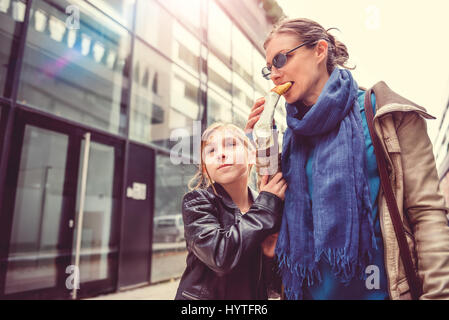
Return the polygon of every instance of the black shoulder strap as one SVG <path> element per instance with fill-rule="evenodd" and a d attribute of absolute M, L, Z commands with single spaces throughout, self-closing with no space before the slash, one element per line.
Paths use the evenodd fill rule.
<path fill-rule="evenodd" d="M 372 89 L 368 89 L 365 94 L 365 102 L 364 104 L 367 121 L 376 157 L 382 188 L 385 195 L 387 204 L 393 224 L 396 236 L 399 246 L 400 254 L 404 267 L 412 298 L 417 301 L 422 294 L 422 284 L 414 268 L 411 253 L 406 238 L 402 220 L 400 216 L 399 212 L 388 174 L 387 169 L 386 159 L 379 140 L 374 130 L 374 119 L 371 100 Z"/>

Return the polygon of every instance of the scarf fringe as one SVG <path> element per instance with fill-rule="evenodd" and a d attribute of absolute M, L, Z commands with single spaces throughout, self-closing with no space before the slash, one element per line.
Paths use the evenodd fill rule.
<path fill-rule="evenodd" d="M 358 86 L 349 71 L 336 68 L 323 89 L 314 107 L 302 119 L 296 118 L 297 105 L 286 104 L 288 128 L 284 137 L 282 161 L 282 169 L 284 177 L 293 188 L 287 188 L 283 219 L 276 250 L 276 254 L 279 260 L 279 268 L 288 299 L 302 299 L 304 286 L 311 286 L 322 281 L 322 275 L 319 267 L 320 259 L 327 259 L 333 274 L 344 284 L 348 284 L 356 276 L 365 277 L 365 268 L 372 259 L 373 248 L 377 249 L 370 197 L 367 168 L 360 165 L 365 163 L 365 145 L 362 120 L 357 99 Z M 321 193 L 315 196 L 315 207 L 310 206 L 312 201 L 308 189 L 306 166 L 309 152 L 313 147 L 306 143 L 304 137 L 316 140 L 316 152 L 312 169 L 312 179 L 315 185 L 326 184 L 327 188 L 323 189 Z M 339 175 L 329 181 L 337 186 L 349 183 L 350 187 L 342 190 L 342 197 L 337 198 L 330 187 L 325 174 L 321 174 L 317 168 L 317 163 L 327 168 L 339 171 Z M 336 218 L 324 224 L 327 212 L 335 214 Z M 334 227 L 339 229 L 338 238 L 328 236 Z M 345 225 L 340 230 L 337 222 L 344 221 Z M 349 160 L 342 165 L 341 160 L 346 158 L 349 151 Z M 334 145 L 341 143 L 345 148 L 334 148 Z M 336 161 L 327 156 L 328 153 L 333 155 Z M 319 226 L 317 233 L 314 232 L 314 226 Z M 348 201 L 347 205 L 339 201 Z M 315 242 L 320 244 L 317 249 Z M 352 237 L 351 232 L 357 233 Z"/>
<path fill-rule="evenodd" d="M 312 286 L 316 283 L 321 283 L 322 279 L 321 273 L 315 264 L 312 266 L 303 267 L 298 263 L 293 263 L 289 257 L 289 254 L 281 254 L 278 258 L 279 267 L 279 271 L 278 271 L 282 278 L 283 283 L 285 288 L 285 293 L 288 300 L 299 300 L 303 299 L 303 285 Z"/>
<path fill-rule="evenodd" d="M 322 276 L 318 267 L 318 263 L 322 257 L 326 258 L 330 265 L 332 271 L 337 278 L 345 285 L 349 285 L 352 280 L 356 278 L 359 280 L 366 280 L 367 276 L 365 272 L 367 266 L 372 259 L 372 252 L 369 250 L 362 254 L 360 260 L 349 260 L 346 254 L 347 249 L 324 249 L 318 256 L 313 265 L 306 266 L 302 266 L 298 263 L 293 263 L 288 253 L 278 254 L 278 263 L 279 265 L 278 272 L 281 276 L 285 289 L 285 293 L 288 300 L 303 300 L 303 286 L 311 287 L 322 282 Z"/>

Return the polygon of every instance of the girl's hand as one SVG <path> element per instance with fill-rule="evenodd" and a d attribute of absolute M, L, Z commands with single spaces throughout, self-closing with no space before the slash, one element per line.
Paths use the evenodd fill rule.
<path fill-rule="evenodd" d="M 274 257 L 275 251 L 275 249 L 279 233 L 276 233 L 269 236 L 263 241 L 261 245 L 262 249 L 264 255 L 271 258 Z"/>
<path fill-rule="evenodd" d="M 259 119 L 261 114 L 264 109 L 265 98 L 263 97 L 256 100 L 256 101 L 251 109 L 251 111 L 248 117 L 248 120 L 244 130 L 247 134 L 253 131 L 254 126 Z"/>
<path fill-rule="evenodd" d="M 269 192 L 274 194 L 283 200 L 284 200 L 285 196 L 285 192 L 287 187 L 287 183 L 282 177 L 282 172 L 279 172 L 267 183 L 269 175 L 264 175 L 261 180 L 260 187 L 260 191 L 264 191 Z"/>

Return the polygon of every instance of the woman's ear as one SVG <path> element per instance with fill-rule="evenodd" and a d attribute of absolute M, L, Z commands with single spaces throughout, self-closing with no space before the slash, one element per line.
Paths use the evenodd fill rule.
<path fill-rule="evenodd" d="M 320 40 L 319 40 L 316 46 L 315 51 L 318 59 L 318 63 L 320 63 L 327 57 L 328 47 L 328 42 L 322 39 Z"/>

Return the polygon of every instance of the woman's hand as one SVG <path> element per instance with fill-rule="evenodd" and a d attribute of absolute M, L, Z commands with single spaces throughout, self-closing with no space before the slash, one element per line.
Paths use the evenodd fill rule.
<path fill-rule="evenodd" d="M 256 100 L 256 101 L 251 109 L 251 111 L 248 117 L 248 120 L 244 130 L 246 132 L 244 133 L 249 133 L 253 131 L 254 126 L 259 119 L 261 114 L 264 109 L 265 98 L 263 97 Z"/>
<path fill-rule="evenodd" d="M 279 172 L 274 175 L 272 179 L 268 182 L 268 175 L 264 175 L 261 180 L 260 185 L 260 192 L 263 191 L 269 192 L 274 194 L 283 200 L 284 200 L 285 196 L 285 192 L 287 188 L 287 183 L 282 177 L 282 172 Z"/>
<path fill-rule="evenodd" d="M 279 233 L 276 233 L 269 236 L 263 241 L 261 245 L 262 249 L 264 255 L 268 257 L 273 258 L 275 253 L 275 249 Z"/>

